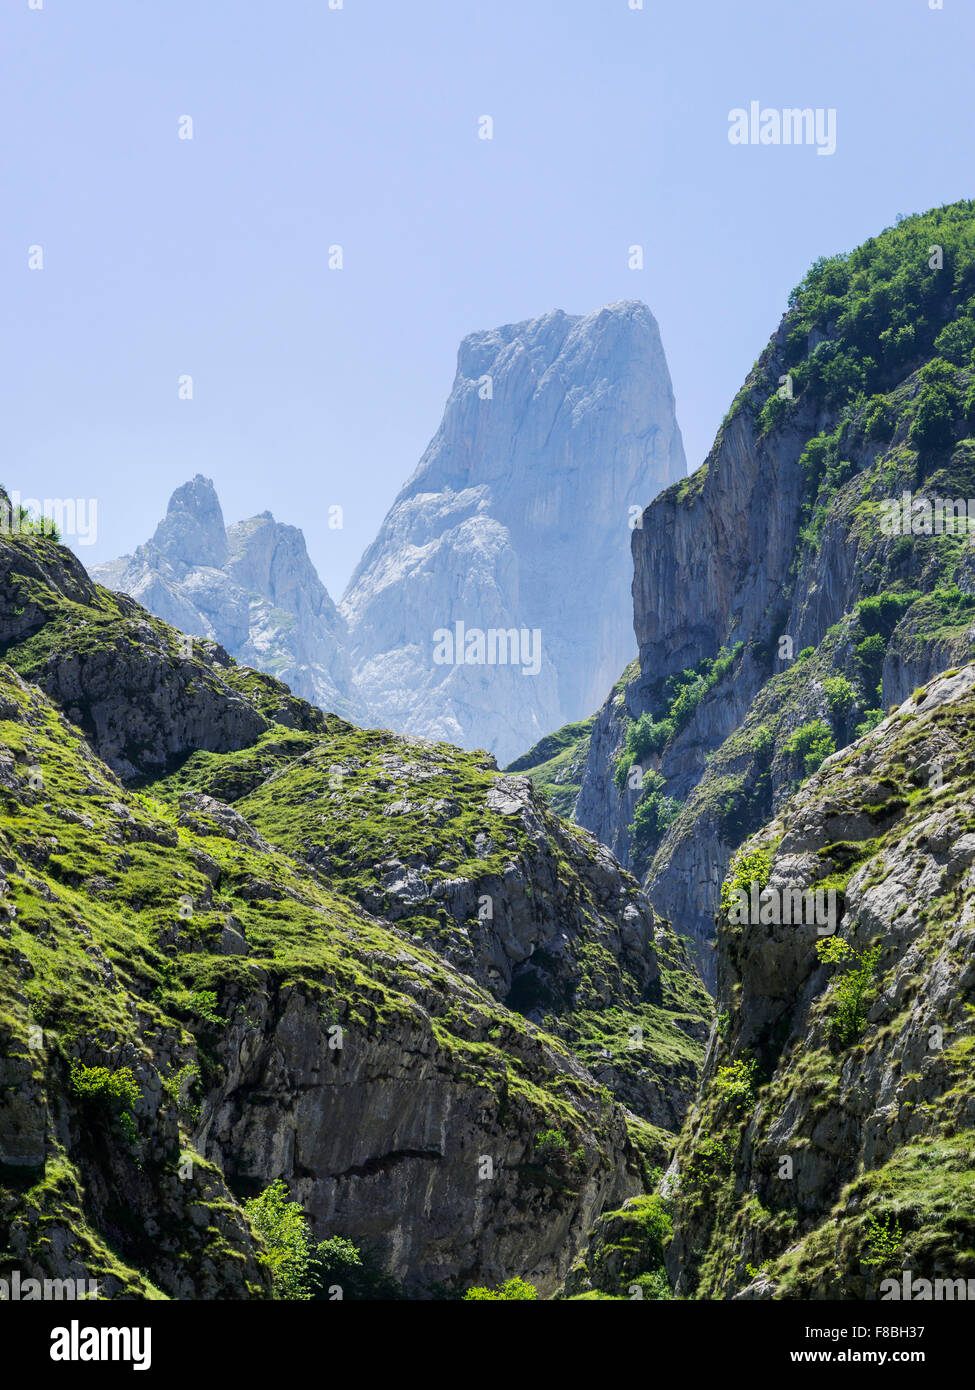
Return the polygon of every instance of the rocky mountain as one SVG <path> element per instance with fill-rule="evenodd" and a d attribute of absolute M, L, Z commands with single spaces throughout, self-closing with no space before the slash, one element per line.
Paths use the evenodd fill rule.
<path fill-rule="evenodd" d="M 632 538 L 638 651 L 599 712 L 546 735 L 504 772 L 489 753 L 347 723 L 234 660 L 212 639 L 191 643 L 129 597 L 100 588 L 43 527 L 0 537 L 0 1272 L 99 1278 L 110 1297 L 320 1297 L 335 1280 L 355 1297 L 530 1299 L 963 1299 L 975 1279 L 974 1090 L 970 1064 L 975 1035 L 975 203 L 908 218 L 851 253 L 816 263 L 731 408 L 705 467 L 647 507 Z M 716 1016 L 689 954 L 694 946 L 716 986 Z"/>
<path fill-rule="evenodd" d="M 159 617 L 188 633 L 216 641 L 237 659 L 277 676 L 301 697 L 356 721 L 490 751 L 505 760 L 559 725 L 590 712 L 634 647 L 630 616 L 628 535 L 648 498 L 686 473 L 670 381 L 656 322 L 644 304 L 623 301 L 581 318 L 555 311 L 535 320 L 470 335 L 460 346 L 457 374 L 440 429 L 361 560 L 338 611 L 308 559 L 301 532 L 264 514 L 226 529 L 212 482 L 200 476 L 177 489 L 153 538 L 130 556 L 91 569 L 97 582 L 130 595 Z"/>
<path fill-rule="evenodd" d="M 634 612 L 639 659 L 626 668 L 592 723 L 564 731 L 515 763 L 566 805 L 574 798 L 574 815 L 639 876 L 657 910 L 695 938 L 706 979 L 714 983 L 713 936 L 721 886 L 736 848 L 784 804 L 818 761 L 868 728 L 931 676 L 975 653 L 975 550 L 967 518 L 951 531 L 936 519 L 937 499 L 959 499 L 966 518 L 966 499 L 975 497 L 975 212 L 966 202 L 902 221 L 851 253 L 819 261 L 793 295 L 788 310 L 733 403 L 702 468 L 652 501 L 632 535 Z"/>
<path fill-rule="evenodd" d="M 132 596 L 152 613 L 193 636 L 215 641 L 240 661 L 264 670 L 286 682 L 297 695 L 324 708 L 354 718 L 366 717 L 352 685 L 346 627 L 307 554 L 303 534 L 296 527 L 277 522 L 268 511 L 227 528 L 212 481 L 199 475 L 173 492 L 167 512 L 152 538 L 131 556 L 91 568 L 96 582 Z"/>
<path fill-rule="evenodd" d="M 675 1230 L 665 1258 L 679 1294 L 700 1298 L 875 1299 L 908 1296 L 924 1300 L 964 1297 L 955 1281 L 975 1279 L 975 1174 L 972 1163 L 975 1098 L 971 1070 L 975 1021 L 975 666 L 946 672 L 912 694 L 867 736 L 829 757 L 767 827 L 747 842 L 733 863 L 729 886 L 760 890 L 761 911 L 738 914 L 727 887 L 719 917 L 718 1025 L 712 1034 L 701 1093 L 666 1181 Z M 838 925 L 788 924 L 777 907 L 786 892 L 836 894 Z"/>
<path fill-rule="evenodd" d="M 354 677 L 367 702 L 397 731 L 484 747 L 505 761 L 564 723 L 590 714 L 634 648 L 629 606 L 628 530 L 648 499 L 686 473 L 667 365 L 654 318 L 644 304 L 622 301 L 580 318 L 556 310 L 541 318 L 471 335 L 461 343 L 455 380 L 440 428 L 353 575 L 340 608 L 350 628 Z M 492 631 L 519 635 L 499 655 L 477 637 Z"/>
<path fill-rule="evenodd" d="M 682 944 L 608 852 L 586 832 L 558 820 L 524 778 L 500 775 L 491 757 L 378 731 L 363 731 L 298 699 L 272 677 L 244 668 L 209 639 L 191 643 L 128 597 L 100 588 L 51 536 L 14 533 L 0 543 L 0 1277 L 97 1279 L 107 1297 L 236 1298 L 286 1296 L 262 1214 L 281 1180 L 328 1251 L 362 1250 L 401 1297 L 526 1277 L 543 1296 L 559 1288 L 601 1213 L 642 1192 L 671 1149 L 700 1067 L 711 1006 Z M 209 560 L 221 560 L 220 532 L 211 525 Z"/>

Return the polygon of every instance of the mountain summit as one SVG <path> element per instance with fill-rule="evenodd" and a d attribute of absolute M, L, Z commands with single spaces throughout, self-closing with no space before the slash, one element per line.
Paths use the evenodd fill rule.
<path fill-rule="evenodd" d="M 307 554 L 301 530 L 279 522 L 268 511 L 227 528 L 212 480 L 198 475 L 172 493 L 167 512 L 150 541 L 132 555 L 91 569 L 92 577 L 105 586 L 128 593 L 162 619 L 195 636 L 219 642 L 234 657 L 286 681 L 296 694 L 329 710 L 355 718 L 361 713 L 351 688 L 345 625 Z"/>
<path fill-rule="evenodd" d="M 356 570 L 340 607 L 351 629 L 354 676 L 368 703 L 399 731 L 447 739 L 468 747 L 481 745 L 506 760 L 559 724 L 589 715 L 635 649 L 630 613 L 629 528 L 650 499 L 687 472 L 671 384 L 656 321 L 645 304 L 623 300 L 582 317 L 555 310 L 539 318 L 469 335 L 460 346 L 456 376 L 440 427 Z M 512 640 L 491 645 L 491 630 Z"/>
<path fill-rule="evenodd" d="M 539 318 L 470 335 L 460 345 L 456 378 L 439 429 L 360 562 L 337 610 L 307 555 L 302 531 L 275 521 L 269 512 L 227 528 L 212 481 L 199 475 L 176 490 L 152 539 L 130 556 L 91 569 L 97 582 L 129 594 L 164 620 L 194 635 L 218 641 L 230 654 L 287 682 L 299 696 L 356 721 L 385 724 L 397 732 L 484 748 L 505 762 L 558 726 L 591 714 L 623 665 L 635 654 L 631 600 L 630 530 L 658 491 L 686 475 L 668 370 L 655 318 L 642 303 L 622 301 L 581 318 L 555 310 Z"/>

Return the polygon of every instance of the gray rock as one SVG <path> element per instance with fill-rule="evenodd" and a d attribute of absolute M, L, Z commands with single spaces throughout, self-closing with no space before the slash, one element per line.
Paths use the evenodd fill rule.
<path fill-rule="evenodd" d="M 287 684 L 295 694 L 323 708 L 356 719 L 365 715 L 353 688 L 347 652 L 348 637 L 344 623 L 310 561 L 300 529 L 276 522 L 269 511 L 225 529 L 220 505 L 211 481 L 199 475 L 173 492 L 166 515 L 151 540 L 131 555 L 91 569 L 93 579 L 107 587 L 130 595 L 156 615 L 193 636 L 217 641 L 238 661 L 268 672 Z"/>
<path fill-rule="evenodd" d="M 491 750 L 505 763 L 561 724 L 589 715 L 634 649 L 628 599 L 630 579 L 627 549 L 631 516 L 660 488 L 685 475 L 685 463 L 666 364 L 655 319 L 645 305 L 623 301 L 581 318 L 554 311 L 541 318 L 468 336 L 460 346 L 456 378 L 440 428 L 354 574 L 340 607 L 350 627 L 356 681 L 370 704 L 393 729 Z M 536 676 L 524 676 L 519 665 L 435 665 L 434 632 L 459 621 L 469 629 L 541 630 L 542 667 Z"/>

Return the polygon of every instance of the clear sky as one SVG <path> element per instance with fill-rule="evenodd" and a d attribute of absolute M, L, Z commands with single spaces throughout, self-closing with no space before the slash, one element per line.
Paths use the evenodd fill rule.
<path fill-rule="evenodd" d="M 312 557 L 335 598 L 438 424 L 463 334 L 559 308 L 579 314 L 624 297 L 646 300 L 659 320 L 690 466 L 698 466 L 738 386 L 777 323 L 789 290 L 818 255 L 847 249 L 905 214 L 975 194 L 975 2 L 961 0 L 791 0 L 605 0 L 343 0 L 158 0 L 3 0 L 0 17 L 2 400 L 2 481 L 26 495 L 99 499 L 98 544 L 77 550 L 88 563 L 127 551 L 150 534 L 173 488 L 198 471 L 214 477 L 229 522 L 265 509 L 304 528 Z M 814 147 L 730 145 L 728 112 L 756 100 L 768 107 L 836 108 L 837 153 L 820 157 Z M 628 247 L 645 246 L 645 269 L 628 269 Z M 177 398 L 180 375 L 193 375 L 193 401 Z M 328 529 L 328 507 L 344 507 L 344 529 Z M 343 245 L 344 269 L 327 268 L 331 244 Z M 43 270 L 28 270 L 28 247 L 43 247 Z M 494 140 L 478 139 L 480 116 L 493 117 Z M 193 118 L 193 140 L 177 138 L 183 115 Z"/>

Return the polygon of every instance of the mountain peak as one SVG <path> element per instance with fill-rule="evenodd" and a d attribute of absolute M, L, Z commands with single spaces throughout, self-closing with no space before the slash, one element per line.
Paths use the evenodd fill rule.
<path fill-rule="evenodd" d="M 224 564 L 227 554 L 225 527 L 222 511 L 212 480 L 199 474 L 175 490 L 169 500 L 166 517 L 159 523 L 151 544 L 172 563 L 189 567 L 206 566 L 218 568 Z"/>
<path fill-rule="evenodd" d="M 269 509 L 227 528 L 213 481 L 199 473 L 172 493 L 165 516 L 149 543 L 138 548 L 136 554 L 92 569 L 98 581 L 134 596 L 158 615 L 192 635 L 216 641 L 238 660 L 273 672 L 302 697 L 345 715 L 359 713 L 349 677 L 345 626 L 310 560 L 300 528 L 276 521 Z"/>
<path fill-rule="evenodd" d="M 439 428 L 353 575 L 341 608 L 353 631 L 353 657 L 364 696 L 396 729 L 488 749 L 506 762 L 553 728 L 587 716 L 633 654 L 633 635 L 628 599 L 632 577 L 629 520 L 643 502 L 686 474 L 670 379 L 655 319 L 645 304 L 623 300 L 581 316 L 553 308 L 542 316 L 469 334 L 460 345 L 456 375 Z M 545 653 L 535 679 L 526 683 L 512 664 L 486 672 L 433 658 L 430 634 L 461 619 L 472 629 L 539 632 Z"/>

